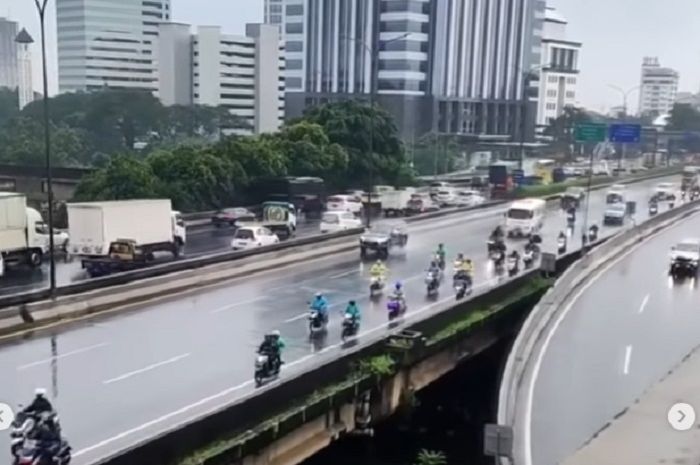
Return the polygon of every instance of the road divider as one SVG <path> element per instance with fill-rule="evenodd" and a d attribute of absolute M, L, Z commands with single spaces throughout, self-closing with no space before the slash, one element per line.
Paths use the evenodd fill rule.
<path fill-rule="evenodd" d="M 123 285 L 136 281 L 179 272 L 189 269 L 196 269 L 218 263 L 236 262 L 253 256 L 282 251 L 288 251 L 311 244 L 324 244 L 342 237 L 349 243 L 356 240 L 361 233 L 361 228 L 336 233 L 317 234 L 247 251 L 232 251 L 215 253 L 188 259 L 186 258 L 137 270 L 119 273 L 105 277 L 86 280 L 58 288 L 54 297 L 76 296 L 99 289 Z M 48 300 L 52 297 L 47 288 L 36 291 L 9 295 L 0 297 L 0 321 L 5 317 L 14 317 L 16 307 L 27 307 L 32 304 Z M 495 207 L 509 203 L 511 198 L 486 202 L 480 205 L 465 207 L 453 207 L 414 216 L 398 218 L 411 224 L 425 222 L 437 218 L 461 214 Z M 679 171 L 665 169 L 659 171 L 613 181 L 617 183 L 630 184 L 673 174 Z M 592 189 L 602 189 L 614 183 L 607 178 L 601 183 L 593 184 Z M 560 198 L 560 193 L 544 197 L 548 200 L 556 200 Z M 201 221 L 201 216 L 208 212 L 190 215 L 192 219 L 197 218 Z M 24 313 L 26 321 L 31 322 L 31 315 Z"/>

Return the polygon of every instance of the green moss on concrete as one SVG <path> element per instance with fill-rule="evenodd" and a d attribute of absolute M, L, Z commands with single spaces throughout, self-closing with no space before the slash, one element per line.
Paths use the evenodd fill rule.
<path fill-rule="evenodd" d="M 426 335 L 428 346 L 454 336 L 458 334 L 472 329 L 472 327 L 507 308 L 522 299 L 544 290 L 552 285 L 552 280 L 536 277 L 524 284 L 516 290 L 506 299 L 500 302 L 493 304 L 488 307 L 471 311 L 462 318 L 451 323 L 443 329 L 432 335 Z"/>

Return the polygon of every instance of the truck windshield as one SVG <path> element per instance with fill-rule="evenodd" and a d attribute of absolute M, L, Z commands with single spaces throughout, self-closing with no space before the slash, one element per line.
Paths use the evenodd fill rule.
<path fill-rule="evenodd" d="M 339 222 L 339 218 L 338 215 L 330 213 L 325 213 L 322 218 L 322 222 L 325 223 L 331 224 L 335 224 Z"/>
<path fill-rule="evenodd" d="M 522 220 L 529 219 L 533 218 L 534 214 L 533 210 L 519 209 L 512 208 L 508 212 L 507 217 L 511 219 Z"/>

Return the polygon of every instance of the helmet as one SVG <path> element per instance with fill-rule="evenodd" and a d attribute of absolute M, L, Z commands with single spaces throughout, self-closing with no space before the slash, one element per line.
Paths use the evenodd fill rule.
<path fill-rule="evenodd" d="M 41 397 L 45 397 L 47 393 L 47 390 L 44 388 L 36 388 L 35 391 L 35 396 Z"/>
<path fill-rule="evenodd" d="M 281 336 L 281 334 L 279 330 L 274 330 L 270 332 L 271 337 L 272 336 L 279 337 Z"/>
<path fill-rule="evenodd" d="M 468 258 L 467 257 L 466 262 L 469 264 L 473 263 L 472 262 L 472 260 Z"/>
<path fill-rule="evenodd" d="M 320 298 L 322 297 L 322 293 L 321 292 L 317 292 L 315 295 L 316 298 Z"/>
<path fill-rule="evenodd" d="M 444 244 L 443 243 L 439 243 L 438 248 L 440 249 L 444 248 Z"/>
<path fill-rule="evenodd" d="M 400 282 L 396 282 L 395 284 L 395 288 L 397 289 L 401 289 L 402 287 L 402 283 Z"/>
<path fill-rule="evenodd" d="M 374 263 L 377 265 L 382 265 L 382 260 L 380 259 L 376 259 L 378 260 Z"/>
<path fill-rule="evenodd" d="M 430 266 L 434 268 L 434 267 L 438 266 L 437 265 L 436 261 L 432 260 L 434 261 L 431 261 Z"/>
<path fill-rule="evenodd" d="M 458 259 L 462 260 L 464 257 L 463 253 L 459 253 L 457 256 Z"/>
<path fill-rule="evenodd" d="M 356 305 L 356 302 L 354 300 L 350 300 L 349 303 L 349 305 L 354 306 Z"/>

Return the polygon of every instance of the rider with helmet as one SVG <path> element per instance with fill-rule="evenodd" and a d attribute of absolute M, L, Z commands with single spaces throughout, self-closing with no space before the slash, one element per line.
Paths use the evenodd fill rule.
<path fill-rule="evenodd" d="M 441 269 L 445 267 L 444 266 L 446 258 L 447 253 L 443 243 L 440 243 L 437 249 L 435 254 L 438 259 L 439 259 L 439 263 L 438 263 Z"/>
<path fill-rule="evenodd" d="M 350 317 L 356 325 L 360 325 L 359 324 L 361 317 L 361 313 L 359 308 L 354 300 L 350 300 L 345 310 L 345 315 Z"/>
<path fill-rule="evenodd" d="M 328 303 L 326 299 L 321 292 L 317 292 L 313 300 L 310 305 L 311 310 L 316 311 L 324 323 L 328 323 Z"/>
<path fill-rule="evenodd" d="M 279 330 L 274 330 L 264 335 L 263 341 L 258 349 L 258 353 L 269 356 L 270 367 L 278 367 L 282 364 L 281 353 L 285 346 L 284 340 L 281 338 L 281 334 Z"/>
<path fill-rule="evenodd" d="M 46 397 L 46 389 L 42 388 L 37 388 L 35 391 L 35 396 L 31 403 L 23 410 L 24 413 L 32 415 L 38 415 L 42 413 L 46 413 L 53 412 L 53 407 L 49 400 Z"/>
<path fill-rule="evenodd" d="M 388 270 L 384 263 L 379 259 L 371 266 L 370 270 L 370 274 L 373 278 L 377 278 L 383 281 L 388 271 Z"/>

